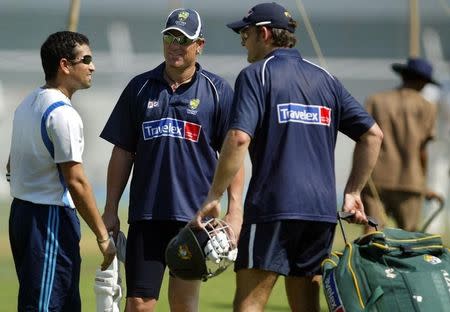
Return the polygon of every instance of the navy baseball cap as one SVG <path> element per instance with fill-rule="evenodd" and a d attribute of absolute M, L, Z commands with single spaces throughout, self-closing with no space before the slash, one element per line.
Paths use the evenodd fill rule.
<path fill-rule="evenodd" d="M 203 37 L 202 30 L 202 24 L 200 16 L 196 10 L 180 8 L 176 9 L 170 13 L 167 19 L 165 27 L 160 33 L 164 33 L 169 30 L 177 30 L 184 34 L 188 38 L 193 40 Z"/>
<path fill-rule="evenodd" d="M 431 64 L 426 60 L 422 58 L 408 58 L 407 63 L 405 64 L 396 63 L 392 64 L 392 69 L 401 75 L 409 75 L 416 76 L 420 77 L 428 82 L 437 85 L 441 85 L 437 81 L 433 79 L 432 75 L 433 69 Z"/>
<path fill-rule="evenodd" d="M 241 20 L 231 23 L 227 24 L 227 26 L 236 32 L 239 33 L 240 30 L 250 25 L 262 26 L 266 25 L 266 26 L 274 28 L 285 29 L 292 33 L 296 32 L 295 31 L 295 27 L 289 24 L 291 18 L 291 14 L 282 6 L 274 2 L 270 3 L 265 3 L 259 4 L 250 9 L 245 17 Z"/>

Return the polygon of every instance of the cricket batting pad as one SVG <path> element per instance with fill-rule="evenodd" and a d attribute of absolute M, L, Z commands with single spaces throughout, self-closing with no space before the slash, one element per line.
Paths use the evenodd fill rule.
<path fill-rule="evenodd" d="M 102 271 L 98 268 L 96 271 L 94 290 L 96 297 L 96 312 L 120 312 L 119 304 L 122 297 L 121 280 L 119 268 L 119 262 L 116 256 L 112 263 L 106 270 Z"/>

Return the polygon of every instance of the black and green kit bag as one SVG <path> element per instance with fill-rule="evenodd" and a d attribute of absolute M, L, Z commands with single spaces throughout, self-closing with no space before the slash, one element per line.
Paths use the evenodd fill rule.
<path fill-rule="evenodd" d="M 450 250 L 444 247 L 440 236 L 416 232 L 409 232 L 398 229 L 387 228 L 382 231 L 378 231 L 361 237 L 351 243 L 347 243 L 343 253 L 334 252 L 331 256 L 322 263 L 323 277 L 323 287 L 330 311 L 387 311 L 391 312 L 406 311 L 427 311 L 431 312 L 450 311 Z"/>

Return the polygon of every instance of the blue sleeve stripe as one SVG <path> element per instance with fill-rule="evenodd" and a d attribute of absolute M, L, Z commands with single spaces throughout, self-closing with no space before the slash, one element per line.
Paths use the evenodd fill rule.
<path fill-rule="evenodd" d="M 59 227 L 59 210 L 60 210 L 58 206 L 50 206 L 49 211 L 47 227 L 47 236 L 45 244 L 45 256 L 43 273 L 41 281 L 41 290 L 39 300 L 39 311 L 48 311 L 54 279 L 55 272 L 56 268 L 56 261 L 58 253 L 59 243 L 58 239 Z"/>
<path fill-rule="evenodd" d="M 52 158 L 54 158 L 54 147 L 48 135 L 46 128 L 46 122 L 48 118 L 48 117 L 53 110 L 59 107 L 67 104 L 61 101 L 54 103 L 47 108 L 42 117 L 41 122 L 41 136 L 44 143 Z"/>

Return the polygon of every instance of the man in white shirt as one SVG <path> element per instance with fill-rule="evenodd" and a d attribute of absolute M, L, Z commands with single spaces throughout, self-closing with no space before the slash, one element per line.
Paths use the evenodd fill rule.
<path fill-rule="evenodd" d="M 71 104 L 71 97 L 77 90 L 90 88 L 92 80 L 92 74 L 95 70 L 88 38 L 81 34 L 64 30 L 50 35 L 41 47 L 41 58 L 47 84 L 32 91 L 17 108 L 14 115 L 10 155 L 7 166 L 7 173 L 10 177 L 11 194 L 13 198 L 9 222 L 9 237 L 19 283 L 18 311 L 81 311 L 81 301 L 79 291 L 79 282 L 81 258 L 79 245 L 80 237 L 80 226 L 77 211 L 96 235 L 99 248 L 103 256 L 102 269 L 106 269 L 113 260 L 116 252 L 114 244 L 111 240 L 97 208 L 91 186 L 84 172 L 82 161 L 82 155 L 84 147 L 83 126 L 81 118 Z"/>

